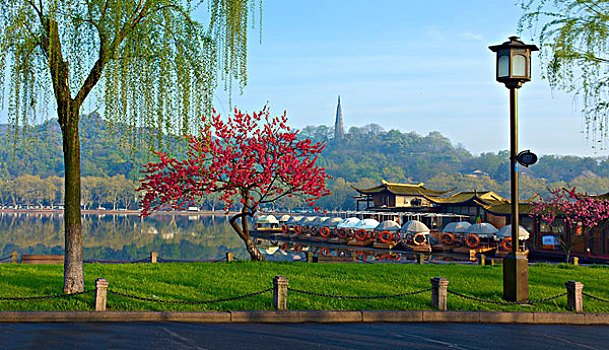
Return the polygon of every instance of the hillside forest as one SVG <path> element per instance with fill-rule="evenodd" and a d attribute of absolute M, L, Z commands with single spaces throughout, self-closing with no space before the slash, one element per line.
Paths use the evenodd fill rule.
<path fill-rule="evenodd" d="M 327 185 L 333 194 L 323 198 L 317 204 L 325 210 L 355 209 L 355 191 L 351 186 L 366 188 L 378 185 L 382 181 L 416 184 L 424 183 L 427 188 L 442 190 L 457 187 L 457 191 L 493 191 L 509 199 L 508 151 L 475 155 L 460 145 L 454 145 L 439 132 L 432 132 L 425 136 L 413 132 L 387 131 L 375 123 L 360 127 L 351 127 L 342 139 L 333 139 L 333 128 L 326 126 L 308 126 L 301 130 L 300 137 L 326 142 L 327 146 L 318 161 L 333 178 Z M 63 190 L 63 160 L 59 127 L 56 120 L 52 120 L 20 131 L 20 138 L 6 125 L 0 126 L 0 206 L 62 206 Z M 148 147 L 129 146 L 115 126 L 107 125 L 98 114 L 81 118 L 81 172 L 83 179 L 82 208 L 97 208 L 101 206 L 110 209 L 137 207 L 137 197 L 135 193 L 140 175 L 141 165 L 156 159 Z M 605 157 L 589 157 L 540 155 L 538 162 L 528 168 L 520 167 L 520 198 L 525 199 L 539 194 L 548 195 L 548 189 L 570 185 L 590 194 L 609 193 L 609 160 Z M 165 139 L 153 149 L 172 152 L 177 156 L 185 154 L 185 143 L 174 137 Z M 276 204 L 274 209 L 304 207 L 302 199 L 292 198 Z M 220 209 L 216 197 L 211 195 L 200 200 L 199 206 L 204 209 Z"/>

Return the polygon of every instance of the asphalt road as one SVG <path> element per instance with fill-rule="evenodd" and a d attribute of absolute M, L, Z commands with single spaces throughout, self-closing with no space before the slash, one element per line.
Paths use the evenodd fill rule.
<path fill-rule="evenodd" d="M 517 325 L 477 324 L 383 323 L 329 324 L 207 324 L 173 323 L 44 323 L 34 324 L 24 323 L 16 324 L 0 323 L 0 349 L 7 349 L 224 349 L 288 349 L 293 350 L 306 349 L 497 349 L 535 350 L 552 349 L 609 349 L 609 326 Z"/>

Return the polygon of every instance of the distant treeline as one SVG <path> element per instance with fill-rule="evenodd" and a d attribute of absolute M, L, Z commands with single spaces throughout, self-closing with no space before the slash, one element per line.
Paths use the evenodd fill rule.
<path fill-rule="evenodd" d="M 300 136 L 328 143 L 319 161 L 334 178 L 327 184 L 334 194 L 322 199 L 319 204 L 326 209 L 355 209 L 355 200 L 351 197 L 357 194 L 350 186 L 369 187 L 378 185 L 381 180 L 403 183 L 424 183 L 427 188 L 443 190 L 457 187 L 459 191 L 494 191 L 505 197 L 509 197 L 509 174 L 508 151 L 473 155 L 461 145 L 453 145 L 450 140 L 438 132 L 432 132 L 425 136 L 413 132 L 407 133 L 396 130 L 385 131 L 379 125 L 371 124 L 361 127 L 352 127 L 341 140 L 333 139 L 333 128 L 326 126 L 309 126 L 300 131 Z M 82 166 L 83 186 L 83 205 L 91 206 L 100 203 L 113 207 L 134 205 L 135 197 L 133 191 L 140 176 L 141 164 L 156 159 L 151 150 L 167 150 L 178 156 L 185 153 L 185 143 L 176 138 L 152 145 L 142 144 L 144 138 L 135 141 L 141 144 L 130 147 L 121 136 L 120 127 L 106 125 L 98 114 L 93 114 L 82 118 L 81 129 Z M 24 175 L 30 175 L 42 181 L 57 183 L 63 175 L 63 159 L 59 127 L 55 119 L 21 132 L 20 138 L 13 138 L 14 133 L 7 133 L 7 125 L 0 127 L 0 175 L 5 189 L 10 181 L 15 187 L 12 195 L 3 189 L 3 203 L 14 201 L 36 204 L 42 198 L 44 203 L 59 202 L 62 184 L 56 184 L 55 196 L 50 194 L 52 186 L 37 195 L 24 191 L 21 195 L 16 187 L 27 186 Z M 537 163 L 528 168 L 520 167 L 520 198 L 529 198 L 537 193 L 546 194 L 548 189 L 569 184 L 581 191 L 596 194 L 609 192 L 609 162 L 607 157 L 589 157 L 541 155 Z M 303 204 L 298 198 L 276 204 L 280 207 L 299 207 Z M 122 182 L 124 189 L 132 195 L 116 195 L 120 192 L 109 184 Z M 202 200 L 210 207 L 219 205 L 212 197 Z M 86 181 L 100 183 L 91 186 Z"/>
<path fill-rule="evenodd" d="M 322 206 L 328 208 L 355 208 L 355 200 L 350 197 L 357 193 L 349 185 L 364 188 L 376 186 L 382 181 L 417 184 L 423 182 L 427 188 L 445 190 L 456 187 L 458 191 L 494 191 L 508 199 L 510 189 L 509 178 L 509 151 L 473 155 L 461 145 L 454 146 L 450 140 L 438 132 L 431 132 L 426 137 L 413 132 L 405 133 L 395 130 L 386 131 L 378 125 L 370 124 L 365 126 L 350 128 L 344 139 L 333 139 L 333 129 L 327 126 L 309 126 L 301 130 L 300 137 L 307 137 L 317 141 L 323 140 L 328 143 L 320 160 L 334 178 L 330 185 L 334 196 L 322 199 Z M 533 197 L 538 193 L 544 195 L 548 193 L 547 189 L 571 184 L 581 191 L 586 191 L 591 194 L 609 193 L 609 161 L 606 156 L 597 158 L 569 156 L 541 155 L 537 163 L 528 168 L 520 167 L 520 199 Z"/>
<path fill-rule="evenodd" d="M 5 180 L 0 183 L 0 204 L 4 207 L 54 207 L 63 206 L 64 190 L 64 179 L 56 176 L 51 176 L 46 178 L 30 175 L 23 175 L 11 180 Z M 137 183 L 131 180 L 126 179 L 124 175 L 116 175 L 112 177 L 82 177 L 81 204 L 84 209 L 99 208 L 115 209 L 132 207 L 136 202 L 136 193 Z"/>

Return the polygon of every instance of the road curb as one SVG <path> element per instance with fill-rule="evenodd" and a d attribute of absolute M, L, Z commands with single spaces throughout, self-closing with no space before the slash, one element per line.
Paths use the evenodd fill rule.
<path fill-rule="evenodd" d="M 505 324 L 509 323 L 532 324 L 593 325 L 609 325 L 609 314 L 603 313 L 557 313 L 535 312 L 443 311 L 291 311 L 237 311 L 215 312 L 118 312 L 112 311 L 100 312 L 88 311 L 66 312 L 0 312 L 0 323 L 44 323 L 67 322 L 180 322 L 203 323 L 361 323 L 380 322 L 403 323 L 483 323 Z"/>

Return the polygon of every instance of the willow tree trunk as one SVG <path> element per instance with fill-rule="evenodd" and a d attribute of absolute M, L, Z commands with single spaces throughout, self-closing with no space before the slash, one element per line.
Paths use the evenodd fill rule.
<path fill-rule="evenodd" d="M 65 174 L 65 207 L 64 212 L 65 234 L 64 292 L 69 294 L 84 291 L 83 264 L 83 241 L 80 204 L 81 198 L 80 150 L 79 129 L 80 108 L 89 93 L 100 79 L 105 62 L 104 45 L 101 45 L 100 57 L 96 62 L 76 96 L 72 98 L 69 82 L 69 63 L 63 58 L 58 23 L 51 19 L 46 19 L 45 26 L 49 41 L 45 43 L 49 62 L 49 66 L 57 107 L 58 121 L 62 131 Z"/>
<path fill-rule="evenodd" d="M 80 160 L 80 145 L 78 125 L 79 117 L 79 108 L 76 106 L 70 106 L 66 112 L 69 113 L 64 120 L 66 121 L 62 126 L 63 150 L 64 154 L 65 174 L 65 208 L 64 212 L 65 234 L 64 286 L 64 293 L 74 293 L 84 291 L 83 268 L 83 241 L 80 202 L 81 193 Z"/>

